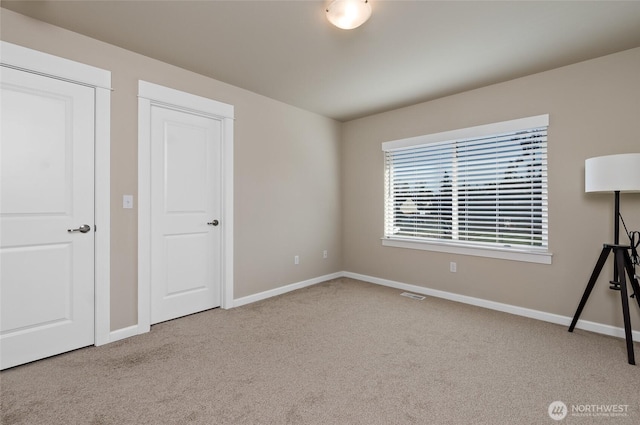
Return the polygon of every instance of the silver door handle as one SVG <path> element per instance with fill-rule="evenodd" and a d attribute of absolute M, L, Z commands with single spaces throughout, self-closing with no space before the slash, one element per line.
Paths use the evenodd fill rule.
<path fill-rule="evenodd" d="M 219 222 L 219 221 L 214 219 L 212 222 L 207 222 L 207 225 L 218 226 Z"/>
<path fill-rule="evenodd" d="M 86 233 L 90 231 L 91 227 L 89 226 L 91 225 L 85 224 L 75 229 L 69 229 L 67 230 L 69 233 L 76 232 Z"/>

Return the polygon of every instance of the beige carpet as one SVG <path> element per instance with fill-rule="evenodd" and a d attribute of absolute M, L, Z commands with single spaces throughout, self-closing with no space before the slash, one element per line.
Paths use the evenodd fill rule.
<path fill-rule="evenodd" d="M 624 340 L 577 330 L 572 334 L 560 326 L 434 298 L 418 301 L 399 296 L 402 291 L 348 279 L 338 279 L 228 311 L 217 309 L 153 326 L 150 333 L 100 347 L 91 347 L 1 372 L 2 424 L 471 424 L 640 424 L 640 366 L 627 365 Z M 626 416 L 602 417 L 570 415 L 556 423 L 547 415 L 550 402 L 561 400 L 571 409 L 587 406 L 625 405 Z M 634 346 L 640 358 L 640 344 Z"/>

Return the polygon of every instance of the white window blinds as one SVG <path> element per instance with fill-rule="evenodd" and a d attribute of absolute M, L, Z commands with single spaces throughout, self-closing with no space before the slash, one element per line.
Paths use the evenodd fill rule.
<path fill-rule="evenodd" d="M 548 115 L 534 117 L 384 143 L 385 159 L 385 238 L 424 241 L 452 242 L 457 244 L 533 250 L 546 250 L 548 246 L 547 145 Z"/>

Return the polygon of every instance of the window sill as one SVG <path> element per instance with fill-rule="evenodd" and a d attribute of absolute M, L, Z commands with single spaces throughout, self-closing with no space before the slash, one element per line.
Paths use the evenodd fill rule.
<path fill-rule="evenodd" d="M 552 264 L 552 253 L 544 251 L 537 252 L 535 251 L 519 250 L 511 248 L 506 249 L 486 247 L 463 246 L 453 243 L 448 243 L 420 242 L 411 240 L 382 238 L 382 245 L 385 246 L 449 253 L 475 256 L 510 260 L 543 264 Z"/>

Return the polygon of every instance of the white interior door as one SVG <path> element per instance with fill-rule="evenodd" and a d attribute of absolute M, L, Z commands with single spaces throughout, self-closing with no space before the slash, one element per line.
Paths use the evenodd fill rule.
<path fill-rule="evenodd" d="M 221 171 L 220 163 L 221 157 L 222 123 L 217 119 L 154 105 L 151 109 L 151 324 L 220 306 L 221 290 L 220 262 L 221 256 L 221 225 L 220 221 Z"/>
<path fill-rule="evenodd" d="M 0 71 L 1 89 L 1 126 L 0 285 L 0 341 L 2 369 L 89 345 L 94 344 L 94 90 L 89 87 L 3 67 Z M 84 225 L 88 227 L 88 232 L 71 231 Z"/>

